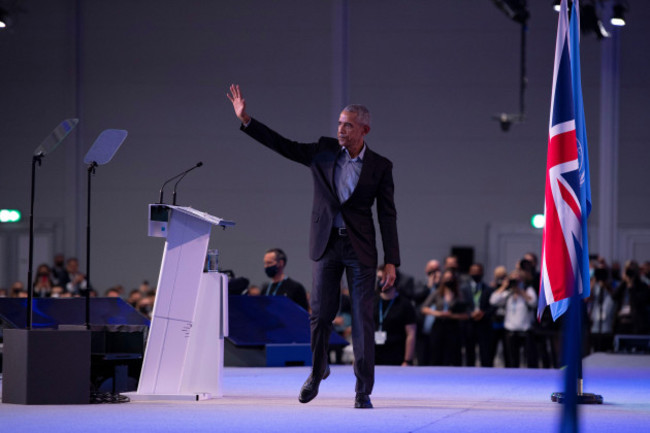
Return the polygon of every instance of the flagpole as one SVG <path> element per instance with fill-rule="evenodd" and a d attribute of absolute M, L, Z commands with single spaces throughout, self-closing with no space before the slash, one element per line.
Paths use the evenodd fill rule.
<path fill-rule="evenodd" d="M 558 41 L 560 36 L 560 28 L 563 27 L 570 42 L 570 54 L 572 90 L 576 137 L 581 181 L 580 186 L 580 212 L 582 239 L 582 247 L 579 254 L 581 256 L 576 262 L 578 270 L 575 274 L 575 285 L 572 289 L 569 302 L 569 316 L 564 328 L 564 355 L 566 367 L 565 386 L 565 392 L 552 393 L 551 401 L 565 404 L 562 423 L 562 430 L 577 431 L 577 404 L 603 404 L 603 396 L 591 393 L 584 393 L 582 354 L 583 324 L 583 296 L 589 296 L 589 275 L 587 223 L 586 221 L 591 209 L 591 195 L 589 183 L 588 152 L 580 73 L 579 41 L 580 33 L 579 2 L 574 0 L 569 29 L 565 28 L 567 16 L 567 0 L 562 0 L 560 15 L 560 23 L 565 23 L 558 27 Z"/>

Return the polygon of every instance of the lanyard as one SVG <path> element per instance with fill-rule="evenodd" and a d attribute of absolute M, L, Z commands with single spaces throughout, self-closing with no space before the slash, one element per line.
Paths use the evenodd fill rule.
<path fill-rule="evenodd" d="M 269 296 L 276 296 L 277 293 L 280 287 L 287 277 L 286 277 L 280 281 L 271 295 L 271 292 L 270 294 L 271 286 L 274 284 L 272 283 L 271 282 L 267 288 L 267 292 L 266 295 Z"/>
<path fill-rule="evenodd" d="M 386 317 L 387 317 L 388 313 L 394 302 L 397 297 L 397 294 L 389 303 L 385 313 L 383 313 L 383 300 L 379 299 L 379 330 L 383 330 L 383 322 Z"/>

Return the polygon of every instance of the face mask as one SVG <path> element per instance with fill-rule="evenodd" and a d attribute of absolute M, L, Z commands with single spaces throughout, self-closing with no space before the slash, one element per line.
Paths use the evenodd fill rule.
<path fill-rule="evenodd" d="M 270 278 L 272 278 L 277 275 L 279 269 L 278 269 L 277 265 L 273 265 L 264 268 L 266 275 Z"/>
<path fill-rule="evenodd" d="M 472 275 L 471 278 L 475 281 L 473 282 L 480 283 L 482 280 L 482 276 L 480 275 Z"/>

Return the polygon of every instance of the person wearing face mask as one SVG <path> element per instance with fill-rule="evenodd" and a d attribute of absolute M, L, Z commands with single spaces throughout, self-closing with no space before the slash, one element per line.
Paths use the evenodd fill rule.
<path fill-rule="evenodd" d="M 613 297 L 616 303 L 616 312 L 615 334 L 645 334 L 650 332 L 650 321 L 648 316 L 650 316 L 650 288 L 641 280 L 639 264 L 635 261 L 628 261 L 624 267 L 624 271 L 621 283 L 615 289 Z"/>
<path fill-rule="evenodd" d="M 375 365 L 391 365 L 410 366 L 414 365 L 416 335 L 416 312 L 410 300 L 401 294 L 395 285 L 382 291 L 380 282 L 384 279 L 383 271 L 384 267 L 380 266 L 377 273 L 377 287 L 379 294 L 375 301 L 374 315 L 375 327 Z"/>
<path fill-rule="evenodd" d="M 483 281 L 484 273 L 483 265 L 479 263 L 475 263 L 470 266 L 469 271 L 470 280 L 469 284 L 473 298 L 474 308 L 470 315 L 470 319 L 468 322 L 468 328 L 466 352 L 467 366 L 474 366 L 476 357 L 475 352 L 477 343 L 479 348 L 480 364 L 484 367 L 492 367 L 494 355 L 492 351 L 492 341 L 493 337 L 492 318 L 494 311 L 497 309 L 489 303 L 490 296 L 493 290 L 490 286 Z"/>
<path fill-rule="evenodd" d="M 430 315 L 435 318 L 432 328 L 431 335 L 433 354 L 433 365 L 440 366 L 460 366 L 462 362 L 461 339 L 461 322 L 469 319 L 467 308 L 468 301 L 463 296 L 459 288 L 457 276 L 453 270 L 449 269 L 443 273 L 440 286 L 426 299 L 421 310 L 422 314 Z"/>
<path fill-rule="evenodd" d="M 271 279 L 271 283 L 265 284 L 262 288 L 262 295 L 267 296 L 286 296 L 307 311 L 309 311 L 305 288 L 298 282 L 287 277 L 284 272 L 287 262 L 287 257 L 283 250 L 278 248 L 274 248 L 267 251 L 264 256 L 264 270 L 267 276 Z"/>
<path fill-rule="evenodd" d="M 517 269 L 511 272 L 509 278 L 504 279 L 500 287 L 493 292 L 490 297 L 490 304 L 496 307 L 505 307 L 504 326 L 506 333 L 506 357 L 508 361 L 506 365 L 513 368 L 520 368 L 520 347 L 525 347 L 527 366 L 531 368 L 538 368 L 537 354 L 531 329 L 535 318 L 535 310 L 537 306 L 537 296 L 535 290 L 525 283 L 526 276 L 524 271 Z"/>

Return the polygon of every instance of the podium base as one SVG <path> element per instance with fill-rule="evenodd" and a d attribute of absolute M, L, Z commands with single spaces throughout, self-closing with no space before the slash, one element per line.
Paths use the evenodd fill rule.
<path fill-rule="evenodd" d="M 135 392 L 120 393 L 127 397 L 132 401 L 199 401 L 217 398 L 210 393 L 175 394 L 143 394 Z"/>
<path fill-rule="evenodd" d="M 591 393 L 584 393 L 576 396 L 578 404 L 603 404 L 603 396 Z M 551 394 L 551 401 L 554 402 L 560 403 L 560 404 L 565 402 L 565 392 L 556 392 Z"/>

